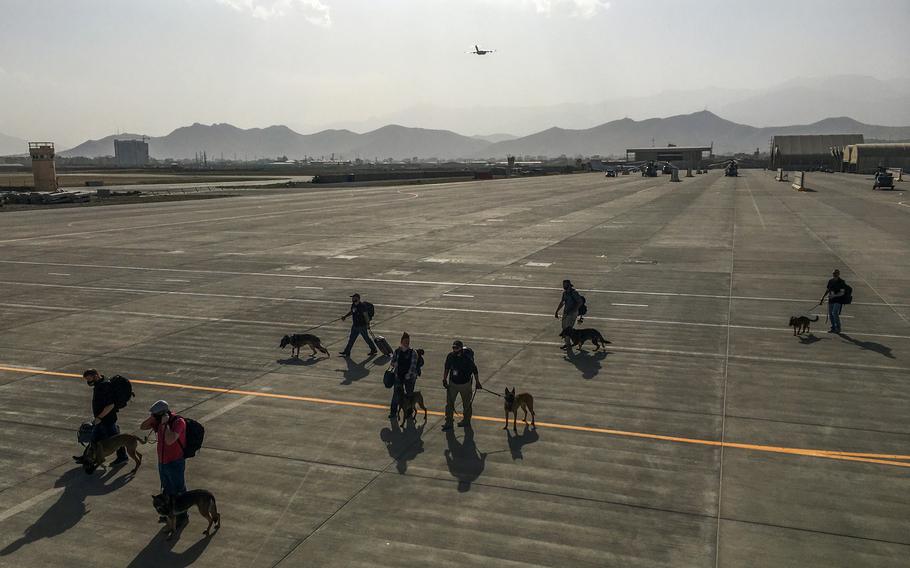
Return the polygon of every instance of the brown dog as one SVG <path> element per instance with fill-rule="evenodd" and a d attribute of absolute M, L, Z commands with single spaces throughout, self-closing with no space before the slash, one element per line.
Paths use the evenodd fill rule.
<path fill-rule="evenodd" d="M 524 410 L 524 422 L 527 423 L 528 411 L 531 415 L 531 425 L 536 428 L 535 419 L 535 414 L 533 406 L 533 398 L 531 394 L 525 393 L 515 394 L 515 389 L 505 389 L 504 395 L 505 425 L 503 429 L 508 429 L 508 418 L 510 413 L 514 413 L 513 426 L 513 430 L 517 432 L 517 411 L 520 409 Z"/>
<path fill-rule="evenodd" d="M 316 355 L 317 350 L 330 357 L 329 351 L 321 344 L 320 338 L 312 334 L 294 334 L 292 335 L 285 335 L 280 342 L 280 348 L 284 348 L 289 345 L 291 346 L 291 358 L 299 358 L 301 346 L 307 346 L 312 350 L 311 357 Z"/>
<path fill-rule="evenodd" d="M 154 509 L 162 516 L 167 518 L 166 530 L 168 534 L 167 540 L 171 539 L 176 531 L 176 516 L 186 512 L 195 505 L 198 509 L 201 515 L 209 521 L 208 527 L 203 534 L 210 535 L 212 526 L 215 525 L 216 530 L 220 530 L 220 515 L 217 510 L 215 496 L 207 490 L 191 490 L 183 493 L 178 496 L 161 494 L 152 496 Z"/>
<path fill-rule="evenodd" d="M 132 471 L 135 472 L 141 464 L 142 460 L 142 455 L 137 449 L 137 445 L 146 443 L 147 437 L 143 439 L 131 434 L 119 434 L 98 442 L 90 442 L 86 448 L 80 461 L 86 473 L 91 474 L 100 466 L 104 464 L 106 457 L 114 453 L 121 447 L 125 448 L 128 455 L 136 463 Z"/>
<path fill-rule="evenodd" d="M 794 328 L 793 336 L 801 335 L 803 333 L 809 333 L 810 329 L 810 322 L 818 321 L 819 316 L 815 315 L 814 320 L 805 315 L 801 315 L 797 316 L 791 316 L 789 322 L 789 326 Z"/>
<path fill-rule="evenodd" d="M 420 391 L 415 391 L 410 394 L 403 393 L 403 389 L 399 393 L 399 406 L 398 413 L 401 417 L 401 426 L 403 427 L 407 419 L 411 417 L 416 417 L 418 405 L 424 411 L 424 421 L 427 417 L 427 408 L 425 407 L 424 400 Z"/>

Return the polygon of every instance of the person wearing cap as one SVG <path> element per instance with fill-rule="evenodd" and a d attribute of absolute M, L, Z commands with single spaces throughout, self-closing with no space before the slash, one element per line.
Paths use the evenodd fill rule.
<path fill-rule="evenodd" d="M 92 405 L 93 425 L 91 441 L 98 442 L 112 437 L 119 434 L 120 430 L 117 424 L 117 410 L 114 399 L 114 392 L 110 382 L 95 369 L 88 369 L 82 374 L 87 385 L 93 388 Z M 120 447 L 117 451 L 116 458 L 110 465 L 116 466 L 127 462 L 128 458 L 124 447 Z M 74 461 L 81 464 L 84 456 L 73 456 Z"/>
<path fill-rule="evenodd" d="M 562 282 L 563 291 L 560 303 L 557 307 L 555 314 L 555 318 L 560 319 L 560 310 L 563 310 L 561 325 L 561 332 L 568 328 L 574 328 L 578 316 L 578 312 L 581 305 L 581 295 L 575 290 L 571 281 L 567 279 Z M 567 335 L 564 339 L 564 344 L 560 349 L 571 351 L 571 341 Z"/>
<path fill-rule="evenodd" d="M 846 292 L 846 282 L 840 278 L 840 274 L 839 269 L 835 269 L 832 274 L 832 278 L 827 283 L 826 290 L 821 299 L 819 305 L 823 304 L 827 296 L 828 300 L 828 315 L 831 327 L 827 333 L 841 333 L 841 325 L 840 316 L 843 306 L 843 297 Z"/>
<path fill-rule="evenodd" d="M 458 423 L 459 427 L 470 427 L 472 412 L 473 391 L 471 382 L 472 376 L 478 390 L 482 388 L 479 378 L 478 370 L 472 358 L 465 353 L 463 341 L 455 340 L 452 346 L 452 352 L 447 355 L 444 368 L 443 385 L 447 393 L 445 412 L 445 420 L 441 430 L 447 431 L 452 429 L 455 399 L 460 396 L 462 402 L 463 410 L 463 421 Z"/>
<path fill-rule="evenodd" d="M 392 355 L 390 366 L 396 376 L 390 405 L 389 419 L 397 418 L 398 409 L 400 398 L 405 394 L 413 394 L 418 374 L 420 355 L 410 347 L 410 336 L 406 331 L 401 336 L 400 345 L 395 350 Z"/>
<path fill-rule="evenodd" d="M 349 312 L 341 317 L 342 321 L 346 320 L 348 316 L 352 318 L 352 325 L 348 343 L 344 349 L 339 354 L 345 357 L 349 357 L 354 343 L 358 336 L 362 336 L 370 349 L 369 356 L 377 355 L 377 349 L 368 332 L 371 317 L 369 311 L 369 305 L 361 300 L 360 294 L 356 293 L 351 296 L 352 303 Z"/>
<path fill-rule="evenodd" d="M 177 496 L 186 492 L 185 477 L 185 459 L 183 449 L 186 445 L 186 420 L 172 413 L 167 402 L 163 400 L 159 400 L 152 405 L 149 411 L 150 415 L 139 427 L 143 430 L 155 430 L 157 434 L 158 471 L 163 494 Z M 188 522 L 188 516 L 186 512 L 177 516 L 177 526 L 178 530 L 184 527 Z"/>

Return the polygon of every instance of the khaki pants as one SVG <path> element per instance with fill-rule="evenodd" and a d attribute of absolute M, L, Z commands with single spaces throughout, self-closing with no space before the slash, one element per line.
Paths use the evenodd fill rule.
<path fill-rule="evenodd" d="M 453 420 L 454 407 L 456 396 L 460 396 L 464 411 L 463 413 L 465 421 L 470 421 L 472 414 L 472 407 L 473 383 L 470 381 L 464 384 L 455 384 L 449 380 L 447 391 L 447 398 L 445 410 L 445 424 L 451 424 Z"/>
<path fill-rule="evenodd" d="M 577 309 L 573 311 L 564 311 L 561 322 L 562 327 L 561 331 L 567 328 L 574 328 L 578 315 Z M 568 346 L 571 342 L 567 336 L 564 340 L 564 345 Z"/>

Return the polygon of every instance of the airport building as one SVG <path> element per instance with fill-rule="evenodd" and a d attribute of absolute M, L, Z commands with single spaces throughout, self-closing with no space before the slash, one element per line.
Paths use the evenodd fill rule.
<path fill-rule="evenodd" d="M 126 167 L 133 166 L 143 166 L 148 164 L 149 160 L 149 154 L 148 143 L 144 140 L 120 140 L 114 139 L 115 158 L 117 165 Z"/>
<path fill-rule="evenodd" d="M 58 187 L 55 166 L 55 150 L 53 142 L 29 142 L 29 152 L 32 162 L 32 166 L 34 182 L 34 187 L 36 191 L 56 191 Z"/>
<path fill-rule="evenodd" d="M 790 171 L 812 169 L 822 167 L 827 167 L 835 171 L 841 170 L 840 157 L 843 153 L 846 146 L 854 144 L 862 144 L 864 139 L 862 134 L 832 134 L 830 135 L 779 135 L 772 138 L 770 153 L 770 169 L 780 168 Z"/>
<path fill-rule="evenodd" d="M 669 162 L 681 168 L 701 169 L 703 160 L 711 158 L 713 150 L 712 146 L 668 146 L 664 147 L 630 148 L 626 150 L 626 160 L 630 162 L 650 161 L 663 162 Z"/>
<path fill-rule="evenodd" d="M 872 143 L 868 144 L 856 144 L 845 146 L 841 171 L 854 173 L 867 174 L 874 173 L 879 167 L 890 168 L 901 168 L 905 170 L 910 170 L 910 143 Z"/>

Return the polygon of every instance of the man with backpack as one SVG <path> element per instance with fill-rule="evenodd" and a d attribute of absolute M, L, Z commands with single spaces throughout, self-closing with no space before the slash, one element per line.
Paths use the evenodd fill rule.
<path fill-rule="evenodd" d="M 575 323 L 579 316 L 583 316 L 587 311 L 585 298 L 575 289 L 571 281 L 567 279 L 562 282 L 563 291 L 560 303 L 557 307 L 555 314 L 555 318 L 560 319 L 560 310 L 563 310 L 561 326 L 561 332 L 568 328 L 574 328 Z M 571 351 L 571 342 L 568 336 L 564 336 L 564 344 L 560 349 Z"/>
<path fill-rule="evenodd" d="M 118 406 L 118 398 L 115 385 L 94 369 L 88 369 L 82 374 L 87 385 L 93 388 L 92 406 L 93 426 L 91 438 L 91 442 L 98 442 L 113 437 L 121 432 L 117 423 L 117 410 L 125 406 L 126 400 Z M 122 447 L 117 450 L 117 457 L 110 465 L 115 466 L 128 462 L 126 449 Z M 82 456 L 73 456 L 74 461 L 82 463 Z"/>
<path fill-rule="evenodd" d="M 835 269 L 832 274 L 832 278 L 828 281 L 825 292 L 820 300 L 819 305 L 823 304 L 827 296 L 828 300 L 828 315 L 831 325 L 831 329 L 827 332 L 839 334 L 841 331 L 841 326 L 840 315 L 843 305 L 852 303 L 852 289 L 840 276 L 839 270 Z"/>
<path fill-rule="evenodd" d="M 369 325 L 375 313 L 375 309 L 373 305 L 367 302 L 362 302 L 359 294 L 356 293 L 351 296 L 352 305 L 348 313 L 341 317 L 343 322 L 349 315 L 352 319 L 352 325 L 348 343 L 344 349 L 339 354 L 345 357 L 349 357 L 354 343 L 358 336 L 362 336 L 370 349 L 369 356 L 373 356 L 377 354 L 377 350 L 376 346 L 369 335 Z"/>
<path fill-rule="evenodd" d="M 479 378 L 478 370 L 474 361 L 473 350 L 464 347 L 463 341 L 455 340 L 452 346 L 452 352 L 447 355 L 444 368 L 443 384 L 447 394 L 445 412 L 445 421 L 442 427 L 443 431 L 453 430 L 454 405 L 456 397 L 460 397 L 463 405 L 463 420 L 457 424 L 460 427 L 470 428 L 470 422 L 472 413 L 473 390 L 471 380 L 473 376 L 477 390 L 482 388 Z"/>
<path fill-rule="evenodd" d="M 417 378 L 421 371 L 423 364 L 422 350 L 416 350 L 410 347 L 410 335 L 405 331 L 401 338 L 399 347 L 393 352 L 390 364 L 395 376 L 395 380 L 392 388 L 393 392 L 391 401 L 389 419 L 397 418 L 400 400 L 403 396 L 413 394 Z"/>
<path fill-rule="evenodd" d="M 149 410 L 150 416 L 139 426 L 143 430 L 155 430 L 157 434 L 158 471 L 163 494 L 177 496 L 186 492 L 185 477 L 185 463 L 187 444 L 187 421 L 183 418 L 172 413 L 167 402 L 159 399 Z M 185 511 L 177 516 L 177 530 L 182 529 L 188 522 L 188 516 Z M 165 521 L 159 518 L 160 523 Z"/>

